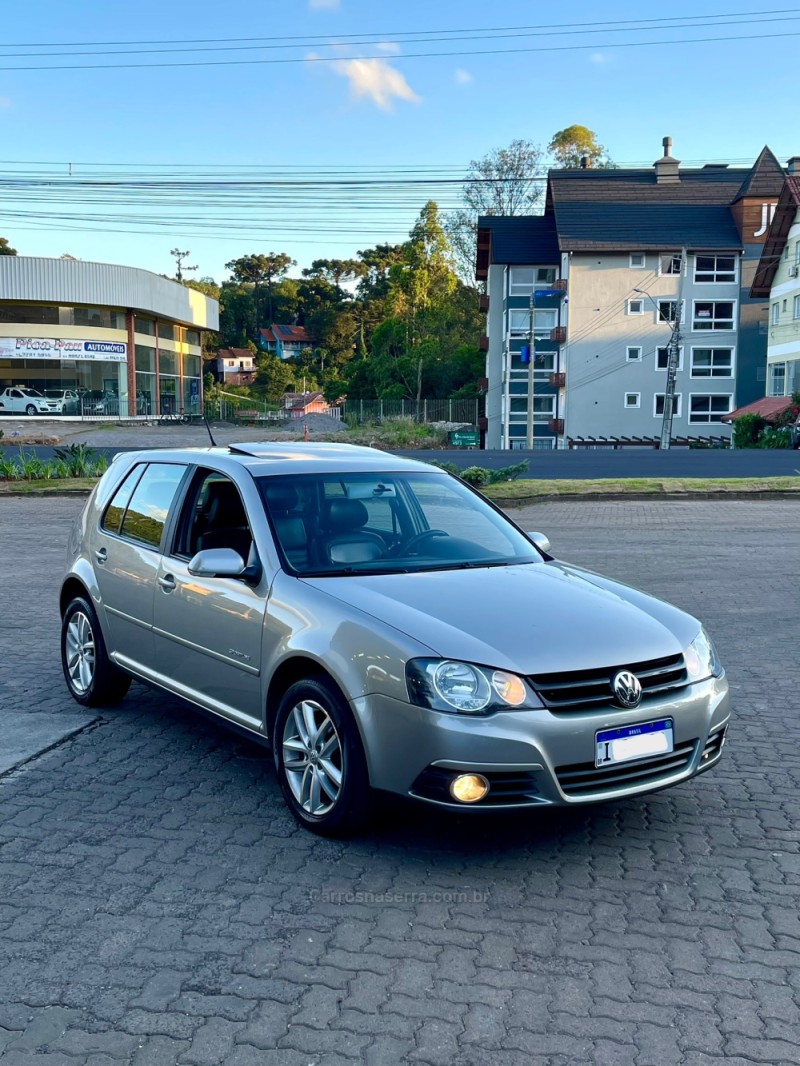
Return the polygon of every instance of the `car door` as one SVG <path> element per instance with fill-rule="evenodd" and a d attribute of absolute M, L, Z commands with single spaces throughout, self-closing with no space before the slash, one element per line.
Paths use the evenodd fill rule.
<path fill-rule="evenodd" d="M 247 562 L 256 558 L 251 524 L 239 491 L 234 481 L 223 473 L 198 468 L 185 495 L 183 506 L 160 564 L 154 606 L 154 631 L 157 667 L 162 683 L 209 709 L 249 728 L 262 728 L 261 665 L 263 629 L 269 583 L 263 577 L 256 585 L 241 579 L 193 576 L 188 565 L 197 552 L 209 548 L 233 548 Z"/>
<path fill-rule="evenodd" d="M 8 397 L 9 409 L 15 413 L 21 413 L 25 411 L 25 399 L 21 391 L 17 389 L 11 388 L 8 393 Z"/>
<path fill-rule="evenodd" d="M 155 675 L 155 652 L 153 640 L 153 604 L 160 559 L 161 542 L 170 509 L 188 469 L 187 465 L 171 463 L 142 463 L 135 466 L 117 489 L 101 518 L 96 537 L 92 539 L 93 565 L 107 622 L 109 653 L 120 664 L 146 676 Z"/>

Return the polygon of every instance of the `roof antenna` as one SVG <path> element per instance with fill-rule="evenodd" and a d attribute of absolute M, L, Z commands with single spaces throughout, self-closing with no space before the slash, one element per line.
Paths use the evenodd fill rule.
<path fill-rule="evenodd" d="M 206 428 L 213 447 L 217 446 L 212 433 L 207 417 L 204 412 L 203 417 L 203 422 Z"/>

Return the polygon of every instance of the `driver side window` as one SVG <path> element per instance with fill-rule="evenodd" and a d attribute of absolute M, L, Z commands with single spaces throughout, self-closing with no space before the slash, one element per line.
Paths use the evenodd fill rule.
<path fill-rule="evenodd" d="M 236 486 L 230 478 L 217 472 L 202 470 L 196 474 L 194 482 L 187 495 L 177 533 L 174 554 L 191 560 L 200 551 L 219 548 L 229 548 L 237 552 L 247 564 L 254 541 L 243 502 Z"/>

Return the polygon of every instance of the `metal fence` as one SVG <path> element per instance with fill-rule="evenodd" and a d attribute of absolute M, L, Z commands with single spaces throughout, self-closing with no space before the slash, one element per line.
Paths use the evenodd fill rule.
<path fill-rule="evenodd" d="M 423 399 L 418 402 L 413 400 L 365 400 L 347 401 L 341 405 L 343 418 L 348 422 L 357 424 L 378 423 L 388 420 L 405 418 L 422 423 L 444 422 L 468 425 L 478 425 L 480 398 L 469 398 Z"/>

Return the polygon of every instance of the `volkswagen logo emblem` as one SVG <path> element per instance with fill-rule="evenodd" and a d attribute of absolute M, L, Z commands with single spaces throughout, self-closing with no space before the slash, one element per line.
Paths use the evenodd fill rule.
<path fill-rule="evenodd" d="M 627 708 L 634 708 L 640 704 L 642 696 L 642 687 L 637 677 L 630 671 L 624 670 L 619 672 L 612 678 L 611 685 L 616 699 L 620 706 Z"/>

